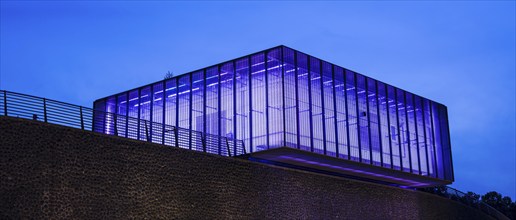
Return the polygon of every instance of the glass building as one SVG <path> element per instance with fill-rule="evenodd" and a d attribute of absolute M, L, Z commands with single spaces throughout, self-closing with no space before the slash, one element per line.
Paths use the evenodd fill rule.
<path fill-rule="evenodd" d="M 347 69 L 284 46 L 279 46 L 270 49 L 134 89 L 97 100 L 94 104 L 94 109 L 122 115 L 243 141 L 247 153 L 261 159 L 304 166 L 402 185 L 420 187 L 448 184 L 454 181 L 447 111 L 446 106 Z M 96 116 L 95 123 L 103 123 L 106 133 L 113 132 L 112 126 L 124 136 L 123 124 L 117 124 L 108 115 Z M 152 142 L 164 143 L 162 130 L 157 129 L 150 134 Z M 138 138 L 138 133 L 124 135 Z"/>

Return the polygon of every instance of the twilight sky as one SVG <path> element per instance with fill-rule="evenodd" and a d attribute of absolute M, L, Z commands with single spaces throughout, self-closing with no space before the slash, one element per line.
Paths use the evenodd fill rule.
<path fill-rule="evenodd" d="M 447 105 L 449 111 L 455 179 L 454 187 L 462 191 L 473 191 L 480 194 L 494 190 L 516 199 L 516 31 L 515 2 L 343 2 L 281 2 L 225 2 L 221 3 L 195 2 L 2 2 L 0 12 L 0 89 L 41 96 L 90 107 L 95 99 L 160 80 L 168 70 L 177 75 L 282 44 Z"/>

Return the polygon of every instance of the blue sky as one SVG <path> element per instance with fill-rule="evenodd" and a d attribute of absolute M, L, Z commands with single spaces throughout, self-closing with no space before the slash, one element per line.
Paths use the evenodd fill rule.
<path fill-rule="evenodd" d="M 456 181 L 452 186 L 463 191 L 472 191 L 482 194 L 493 189 L 516 200 L 516 63 L 515 2 L 290 2 L 49 2 L 2 2 L 0 12 L 0 89 L 31 94 L 90 107 L 95 99 L 160 80 L 168 70 L 180 74 L 282 44 L 399 87 L 444 104 L 448 106 L 452 139 L 452 147 Z"/>

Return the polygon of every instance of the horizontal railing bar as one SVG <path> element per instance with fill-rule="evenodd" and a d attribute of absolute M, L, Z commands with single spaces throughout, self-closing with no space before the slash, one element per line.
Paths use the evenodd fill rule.
<path fill-rule="evenodd" d="M 9 112 L 9 110 L 18 109 L 23 109 L 32 111 L 37 112 L 44 112 L 44 109 L 40 108 L 35 108 L 29 105 L 21 105 L 17 103 L 8 103 L 7 106 Z"/>
<path fill-rule="evenodd" d="M 64 112 L 72 112 L 78 114 L 80 114 L 80 109 L 71 109 L 61 108 L 60 106 L 46 105 L 47 110 L 52 110 Z"/>
<path fill-rule="evenodd" d="M 54 104 L 62 106 L 68 108 L 78 108 L 76 109 L 82 108 L 84 109 L 88 107 L 85 107 L 81 106 L 72 104 L 59 101 L 50 99 L 46 99 L 47 104 Z"/>
<path fill-rule="evenodd" d="M 72 124 L 74 125 L 76 124 L 80 126 L 81 125 L 80 121 L 72 121 L 62 118 L 48 118 L 47 116 L 47 122 L 51 123 L 54 122 L 60 122 L 72 125 Z"/>
<path fill-rule="evenodd" d="M 43 103 L 34 103 L 22 101 L 16 100 L 17 101 L 8 100 L 7 104 L 8 108 L 10 106 L 23 106 L 30 107 L 36 109 L 43 109 Z M 42 106 L 39 106 L 40 105 Z"/>
<path fill-rule="evenodd" d="M 52 116 L 53 116 L 68 118 L 66 117 L 75 118 L 79 121 L 80 121 L 80 114 L 71 114 L 67 112 L 48 111 L 47 109 L 47 116 L 51 115 Z"/>
<path fill-rule="evenodd" d="M 22 107 L 36 110 L 40 110 L 43 111 L 43 108 L 38 108 L 33 106 L 35 105 L 31 104 L 24 103 L 14 102 L 16 103 L 11 102 L 9 103 L 7 103 L 8 110 L 9 108 L 18 107 Z"/>
<path fill-rule="evenodd" d="M 26 114 L 30 116 L 32 118 L 33 115 L 37 115 L 39 118 L 40 116 L 42 120 L 43 118 L 43 113 L 37 114 L 36 114 L 33 112 L 29 110 L 17 109 L 13 109 L 8 111 L 8 116 L 15 114 Z"/>
<path fill-rule="evenodd" d="M 6 92 L 7 96 L 12 95 L 16 95 L 24 97 L 28 97 L 39 100 L 43 100 L 44 98 L 31 95 L 18 93 L 16 92 L 6 91 Z M 55 100 L 53 100 L 51 101 L 63 103 L 64 104 L 71 105 L 79 107 L 81 106 L 69 103 L 67 103 Z M 6 90 L 0 90 L 0 91 L 4 91 Z M 83 108 L 88 108 L 86 107 L 82 107 Z M 49 100 L 51 99 L 46 99 Z"/>

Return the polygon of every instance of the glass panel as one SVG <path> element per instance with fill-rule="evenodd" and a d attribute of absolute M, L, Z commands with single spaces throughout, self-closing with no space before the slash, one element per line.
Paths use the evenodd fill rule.
<path fill-rule="evenodd" d="M 105 112 L 106 106 L 105 99 L 101 99 L 103 100 L 97 100 L 94 104 L 94 126 L 93 130 L 96 132 L 99 132 L 104 133 L 105 131 L 105 119 L 106 115 Z"/>
<path fill-rule="evenodd" d="M 324 100 L 323 98 L 324 104 L 324 116 L 326 140 L 326 154 L 335 157 L 337 152 L 336 141 L 336 133 L 337 135 L 336 126 L 334 104 L 334 83 L 332 73 L 332 65 L 326 62 L 322 62 L 323 66 L 322 65 L 323 72 L 322 77 Z"/>
<path fill-rule="evenodd" d="M 250 125 L 249 114 L 250 110 L 249 97 L 249 79 L 250 81 L 249 72 L 250 72 L 248 59 L 247 57 L 236 61 L 236 105 L 237 109 L 236 116 L 237 124 L 236 135 L 238 140 L 243 140 L 246 148 L 246 152 L 250 152 Z"/>
<path fill-rule="evenodd" d="M 298 148 L 297 125 L 298 119 L 297 96 L 297 90 L 296 73 L 294 55 L 294 51 L 288 48 L 283 48 L 284 70 L 284 87 L 285 93 L 284 97 L 285 101 L 285 122 L 286 120 L 285 128 L 286 138 L 285 142 L 286 146 L 294 148 Z"/>
<path fill-rule="evenodd" d="M 178 87 L 179 103 L 178 107 L 179 113 L 179 127 L 187 129 L 190 129 L 190 125 L 189 121 L 190 117 L 189 113 L 190 107 L 190 81 L 189 83 L 190 75 L 189 74 L 180 76 L 179 81 Z"/>
<path fill-rule="evenodd" d="M 409 144 L 408 135 L 409 133 L 407 127 L 408 124 L 407 121 L 405 106 L 405 100 L 404 91 L 399 89 L 396 89 L 397 101 L 397 105 L 399 124 L 398 122 L 400 140 L 401 146 L 401 154 L 403 171 L 410 172 L 410 168 L 411 164 L 410 163 Z"/>
<path fill-rule="evenodd" d="M 429 175 L 432 177 L 437 178 L 437 172 L 436 174 L 437 166 L 435 156 L 435 146 L 433 128 L 433 122 L 431 114 L 430 106 L 430 102 L 428 100 L 424 99 L 423 100 L 423 113 L 425 125 L 425 134 L 426 136 L 425 143 L 428 147 L 427 148 L 427 152 L 429 160 Z"/>
<path fill-rule="evenodd" d="M 435 144 L 437 169 L 438 178 L 440 179 L 444 179 L 445 177 L 444 163 L 443 159 L 442 132 L 441 124 L 439 120 L 440 118 L 440 112 L 438 106 L 438 104 L 431 102 L 430 101 L 431 107 L 431 111 L 434 129 Z"/>
<path fill-rule="evenodd" d="M 401 158 L 400 154 L 401 148 L 399 131 L 398 126 L 398 115 L 397 102 L 396 89 L 391 86 L 387 84 L 387 102 L 390 122 L 389 127 L 389 132 L 390 130 L 389 136 L 391 143 L 393 168 L 401 171 Z"/>
<path fill-rule="evenodd" d="M 358 103 L 359 132 L 360 137 L 359 137 L 361 145 L 360 144 L 361 149 L 362 163 L 370 163 L 371 157 L 372 152 L 371 151 L 369 140 L 368 114 L 367 105 L 367 96 L 366 91 L 367 89 L 365 83 L 365 77 L 359 74 L 356 74 L 357 95 Z"/>
<path fill-rule="evenodd" d="M 310 74 L 311 96 L 312 126 L 312 132 L 313 136 L 312 140 L 314 152 L 324 154 L 323 114 L 322 109 L 322 90 L 321 86 L 322 80 L 320 72 L 320 60 L 309 56 L 310 64 Z"/>
<path fill-rule="evenodd" d="M 139 133 L 139 140 L 143 140 L 147 141 L 151 140 L 150 133 L 150 107 L 151 105 L 150 100 L 151 102 L 150 95 L 150 86 L 149 86 L 142 88 L 140 92 L 139 107 L 140 114 Z"/>
<path fill-rule="evenodd" d="M 138 113 L 139 93 L 138 89 L 129 92 L 129 107 L 128 116 L 131 118 L 128 118 L 128 137 L 133 139 L 137 139 L 138 137 L 138 125 L 139 127 L 138 120 Z"/>
<path fill-rule="evenodd" d="M 367 83 L 367 98 L 369 110 L 368 115 L 369 122 L 370 140 L 370 144 L 372 152 L 372 159 L 374 165 L 381 166 L 382 159 L 381 156 L 382 148 L 382 144 L 380 138 L 379 124 L 378 103 L 378 99 L 376 88 L 376 80 L 370 79 L 372 78 L 367 78 L 366 85 Z"/>
<path fill-rule="evenodd" d="M 335 89 L 336 114 L 337 132 L 337 136 L 339 152 L 339 157 L 347 159 L 349 155 L 348 152 L 349 148 L 348 147 L 348 131 L 347 127 L 348 127 L 346 119 L 347 118 L 346 101 L 346 88 L 344 85 L 344 70 L 340 67 L 334 65 Z"/>
<path fill-rule="evenodd" d="M 421 173 L 420 172 L 420 160 L 418 152 L 418 144 L 416 132 L 415 114 L 414 107 L 413 99 L 414 99 L 412 94 L 408 93 L 406 93 L 406 111 L 408 118 L 408 125 L 409 131 L 408 129 L 409 136 L 408 134 L 409 141 L 410 153 L 412 169 L 412 173 L 417 174 Z"/>
<path fill-rule="evenodd" d="M 349 143 L 351 158 L 351 160 L 360 161 L 359 142 L 358 132 L 357 107 L 357 102 L 356 95 L 357 93 L 355 87 L 355 75 L 352 71 L 346 70 L 345 72 L 346 86 L 347 106 L 347 110 L 349 125 Z"/>
<path fill-rule="evenodd" d="M 192 132 L 192 145 L 195 146 L 195 150 L 199 151 L 203 151 L 202 140 L 201 136 L 204 131 L 204 88 L 205 84 L 204 75 L 204 71 L 203 70 L 192 73 L 192 90 L 191 88 L 192 94 L 192 118 L 191 116 L 192 124 L 192 130 L 198 132 Z"/>
<path fill-rule="evenodd" d="M 234 102 L 233 98 L 234 78 L 234 71 L 233 62 L 228 62 L 221 65 L 220 70 L 220 89 L 221 93 L 220 95 L 221 101 L 220 118 L 220 136 L 229 138 L 227 140 L 233 140 L 234 134 L 234 127 L 233 120 L 234 110 L 233 106 Z M 227 147 L 222 147 L 221 149 L 223 155 L 228 155 Z"/>
<path fill-rule="evenodd" d="M 252 56 L 251 59 L 252 93 L 252 137 L 252 151 L 258 151 L 268 149 L 267 144 L 266 127 L 266 116 L 265 101 L 266 97 L 265 84 L 265 73 L 264 54 L 260 53 Z"/>
<path fill-rule="evenodd" d="M 447 110 L 446 106 L 442 105 L 439 105 L 440 114 L 440 118 L 439 119 L 441 123 L 442 138 L 443 154 L 443 165 L 445 170 L 444 175 L 445 173 L 445 179 L 453 181 L 453 168 L 452 164 L 451 155 L 450 138 L 449 134 L 448 117 Z"/>
<path fill-rule="evenodd" d="M 283 96 L 282 77 L 283 67 L 281 64 L 281 49 L 273 49 L 267 53 L 267 73 L 268 107 L 268 129 L 269 147 L 279 147 L 283 145 L 283 133 L 284 129 L 283 124 Z"/>
<path fill-rule="evenodd" d="M 163 87 L 163 82 L 158 82 L 152 86 L 152 123 L 151 130 L 152 142 L 157 143 L 162 143 L 163 128 L 163 102 L 164 98 Z"/>
<path fill-rule="evenodd" d="M 377 81 L 377 100 L 378 98 L 379 124 L 380 124 L 379 131 L 382 154 L 383 166 L 389 168 L 391 167 L 391 148 L 389 136 L 390 132 L 389 131 L 389 125 L 388 102 L 386 94 L 386 87 L 384 83 Z"/>
<path fill-rule="evenodd" d="M 416 126 L 416 131 L 418 139 L 418 150 L 419 154 L 420 162 L 421 175 L 425 175 L 426 177 L 429 173 L 428 172 L 429 167 L 428 169 L 429 164 L 428 163 L 427 146 L 426 142 L 425 125 L 423 115 L 422 103 L 422 99 L 418 96 L 415 96 L 414 102 L 415 110 Z"/>
<path fill-rule="evenodd" d="M 117 119 L 117 127 L 118 135 L 120 136 L 127 137 L 126 129 L 127 123 L 127 117 L 128 110 L 127 93 L 123 93 L 117 96 L 117 110 L 116 112 L 118 116 Z"/>
<path fill-rule="evenodd" d="M 115 125 L 116 97 L 114 96 L 112 96 L 106 99 L 106 112 L 105 132 L 103 133 L 108 134 L 117 134 L 115 131 Z"/>
<path fill-rule="evenodd" d="M 177 89 L 176 80 L 175 78 L 166 81 L 165 86 L 166 86 L 165 91 L 166 102 L 165 103 L 165 121 L 166 125 L 177 127 Z M 175 131 L 168 128 L 165 131 L 165 144 L 170 145 L 177 146 L 175 142 Z"/>
<path fill-rule="evenodd" d="M 206 69 L 206 97 L 205 95 L 206 100 L 205 127 L 205 131 L 207 134 L 218 135 L 219 133 L 219 115 L 218 117 L 219 109 L 218 111 L 219 105 L 219 81 L 218 66 L 214 66 Z M 215 147 L 207 147 L 207 152 L 214 153 L 219 153 L 219 145 L 218 140 Z"/>
<path fill-rule="evenodd" d="M 298 83 L 298 91 L 297 98 L 298 96 L 299 119 L 299 136 L 300 140 L 299 144 L 300 149 L 308 151 L 312 150 L 311 149 L 311 130 L 310 99 L 309 87 L 308 72 L 308 59 L 306 55 L 298 52 L 296 54 L 297 75 Z"/>

